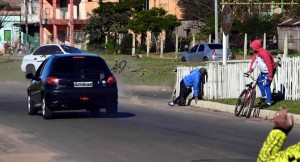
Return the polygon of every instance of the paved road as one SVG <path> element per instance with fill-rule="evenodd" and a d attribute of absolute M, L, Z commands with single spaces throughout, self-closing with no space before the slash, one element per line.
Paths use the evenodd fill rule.
<path fill-rule="evenodd" d="M 122 87 L 118 117 L 114 119 L 105 118 L 104 115 L 99 118 L 92 118 L 89 113 L 83 111 L 55 113 L 55 120 L 43 120 L 41 115 L 33 116 L 26 115 L 26 98 L 25 94 L 26 84 L 14 84 L 0 84 L 0 161 L 9 162 L 20 162 L 25 161 L 48 162 L 94 162 L 98 161 L 113 162 L 154 162 L 169 162 L 208 161 L 212 162 L 217 161 L 224 162 L 249 161 L 254 161 L 261 146 L 268 132 L 274 125 L 269 121 L 254 119 L 236 118 L 231 114 L 200 109 L 201 108 L 183 107 L 170 107 L 166 104 L 168 100 L 168 96 L 167 92 L 163 90 L 156 93 L 151 92 L 147 93 L 140 88 L 139 91 Z M 286 143 L 290 144 L 299 141 L 300 129 L 295 127 Z"/>

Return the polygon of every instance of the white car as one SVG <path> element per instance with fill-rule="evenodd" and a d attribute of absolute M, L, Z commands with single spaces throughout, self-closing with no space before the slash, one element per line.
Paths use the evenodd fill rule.
<path fill-rule="evenodd" d="M 43 45 L 39 47 L 32 53 L 28 55 L 25 55 L 23 58 L 21 66 L 21 70 L 26 74 L 31 73 L 35 74 L 36 71 L 43 61 L 48 57 L 54 54 L 61 54 L 80 53 L 85 53 L 79 49 L 75 47 L 69 46 L 62 44 L 46 44 L 48 45 Z"/>

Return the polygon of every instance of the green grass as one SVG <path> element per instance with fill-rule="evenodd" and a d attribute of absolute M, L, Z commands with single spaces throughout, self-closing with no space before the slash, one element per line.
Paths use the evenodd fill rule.
<path fill-rule="evenodd" d="M 126 55 L 101 55 L 108 63 L 110 67 L 113 67 L 116 58 L 118 61 L 125 60 L 127 61 L 127 68 L 122 73 L 117 75 L 118 79 L 127 84 L 142 85 L 147 85 L 166 86 L 173 87 L 175 84 L 176 71 L 175 73 L 174 70 L 178 66 L 198 66 L 205 65 L 202 63 L 186 63 L 182 62 L 178 59 L 163 59 L 147 57 L 139 58 L 134 57 Z"/>
<path fill-rule="evenodd" d="M 300 56 L 300 52 L 296 52 L 288 54 L 289 57 L 299 57 Z"/>
<path fill-rule="evenodd" d="M 300 105 L 299 107 L 300 101 L 284 100 L 280 100 L 282 101 L 277 101 L 271 106 L 267 108 L 270 110 L 278 111 L 281 107 L 285 107 L 288 108 L 290 113 L 296 114 L 300 114 Z M 206 100 L 209 101 L 216 102 L 231 105 L 236 105 L 236 103 L 237 99 L 215 99 L 211 100 Z M 258 102 L 259 102 L 259 98 L 258 97 L 255 101 L 254 107 L 259 107 Z"/>
<path fill-rule="evenodd" d="M 10 60 L 2 59 L 0 58 L 1 62 L 0 60 L 0 82 L 3 81 L 3 82 L 12 81 L 27 81 L 25 77 L 25 74 L 21 71 L 20 64 L 21 66 L 21 61 Z"/>

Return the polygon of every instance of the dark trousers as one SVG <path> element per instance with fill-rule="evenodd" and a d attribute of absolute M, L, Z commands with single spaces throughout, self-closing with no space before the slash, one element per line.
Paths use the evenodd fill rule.
<path fill-rule="evenodd" d="M 181 80 L 180 85 L 180 92 L 178 97 L 173 101 L 175 103 L 173 104 L 178 104 L 180 106 L 185 106 L 186 104 L 186 99 L 192 91 L 192 89 L 191 88 L 187 88 L 185 85 L 183 80 Z"/>

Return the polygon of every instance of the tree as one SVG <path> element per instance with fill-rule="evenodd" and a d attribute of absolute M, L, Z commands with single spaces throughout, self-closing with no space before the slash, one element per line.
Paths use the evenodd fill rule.
<path fill-rule="evenodd" d="M 145 35 L 147 31 L 154 33 L 154 37 L 157 38 L 159 33 L 160 33 L 164 30 L 166 31 L 170 30 L 174 30 L 175 27 L 180 25 L 181 24 L 179 20 L 173 15 L 167 14 L 167 12 L 162 8 L 157 8 L 155 7 L 147 11 L 142 11 L 134 15 L 129 24 L 128 27 L 130 29 L 135 33 L 138 33 L 142 35 L 142 40 L 144 40 L 144 35 Z M 156 41 L 157 43 L 157 39 L 155 39 Z"/>
<path fill-rule="evenodd" d="M 138 11 L 141 11 L 143 7 L 143 1 L 135 0 L 126 0 L 124 1 L 119 3 L 115 3 L 109 2 L 104 3 L 100 1 L 99 3 L 99 7 L 93 10 L 93 11 L 87 23 L 84 28 L 85 31 L 89 34 L 89 38 L 91 42 L 96 42 L 101 43 L 104 39 L 105 36 L 110 35 L 116 36 L 116 34 L 121 33 L 126 33 L 127 31 L 127 27 L 129 23 L 129 20 L 132 15 L 133 14 Z"/>
<path fill-rule="evenodd" d="M 209 22 L 209 17 L 213 16 L 215 12 L 214 4 L 214 0 L 179 0 L 178 3 L 178 5 L 181 9 L 183 19 L 186 20 L 200 21 L 206 23 L 208 20 Z M 220 12 L 221 11 L 220 4 L 218 7 L 218 12 Z"/>
<path fill-rule="evenodd" d="M 10 13 L 11 8 L 8 3 L 4 2 L 0 2 L 0 29 L 4 27 L 8 22 L 10 18 L 9 15 L 9 11 Z"/>

